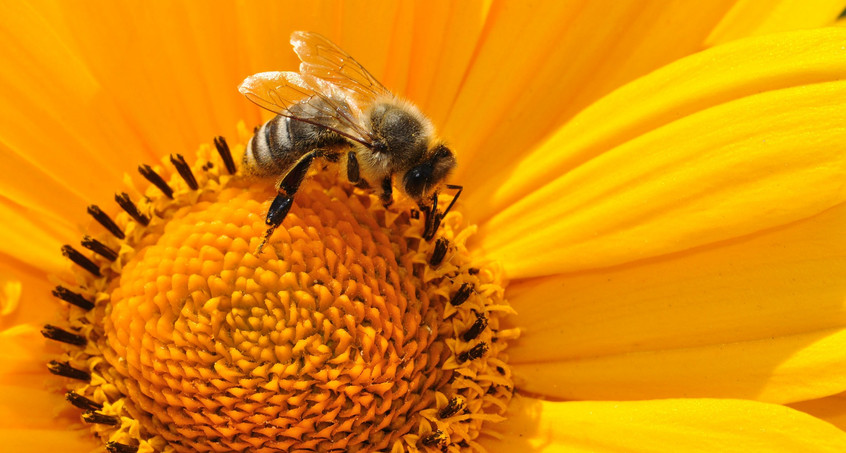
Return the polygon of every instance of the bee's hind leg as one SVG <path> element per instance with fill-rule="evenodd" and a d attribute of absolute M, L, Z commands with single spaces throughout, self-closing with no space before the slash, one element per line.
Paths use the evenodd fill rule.
<path fill-rule="evenodd" d="M 257 249 L 256 254 L 260 253 L 266 243 L 274 231 L 282 222 L 290 210 L 293 203 L 294 197 L 305 177 L 316 155 L 316 151 L 311 151 L 303 156 L 291 169 L 284 177 L 280 183 L 278 189 L 278 193 L 272 202 L 265 219 L 268 228 Z"/>

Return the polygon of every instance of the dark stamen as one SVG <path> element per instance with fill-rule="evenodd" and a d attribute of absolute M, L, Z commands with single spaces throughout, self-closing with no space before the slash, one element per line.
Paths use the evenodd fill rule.
<path fill-rule="evenodd" d="M 66 400 L 76 407 L 80 409 L 87 410 L 98 410 L 102 409 L 103 405 L 92 400 L 73 391 L 70 391 L 65 394 Z"/>
<path fill-rule="evenodd" d="M 173 199 L 173 191 L 172 189 L 163 178 L 148 165 L 140 165 L 138 168 L 139 172 L 150 182 L 163 192 L 164 195 L 170 199 Z"/>
<path fill-rule="evenodd" d="M 95 276 L 100 277 L 101 275 L 98 265 L 69 245 L 63 245 L 61 250 L 63 255 L 70 260 Z"/>
<path fill-rule="evenodd" d="M 477 314 L 477 319 L 471 326 L 462 336 L 463 341 L 469 342 L 478 337 L 484 330 L 488 324 L 488 318 L 483 314 Z"/>
<path fill-rule="evenodd" d="M 472 283 L 464 283 L 450 300 L 450 304 L 454 306 L 458 306 L 464 303 L 468 299 L 473 289 Z"/>
<path fill-rule="evenodd" d="M 106 449 L 108 453 L 137 453 L 139 449 L 137 446 L 132 446 L 116 442 L 110 442 L 112 441 L 106 443 Z"/>
<path fill-rule="evenodd" d="M 172 154 L 170 157 L 171 162 L 176 168 L 179 174 L 192 190 L 197 190 L 199 186 L 192 172 L 190 167 L 187 163 L 182 155 L 178 154 Z"/>
<path fill-rule="evenodd" d="M 119 239 L 124 239 L 125 235 L 109 216 L 104 213 L 97 205 L 91 205 L 87 208 L 87 212 L 115 237 Z"/>
<path fill-rule="evenodd" d="M 466 406 L 466 401 L 463 397 L 455 396 L 449 402 L 447 406 L 442 409 L 439 413 L 439 418 L 448 418 L 461 412 Z"/>
<path fill-rule="evenodd" d="M 139 212 L 136 205 L 132 202 L 128 194 L 124 192 L 115 195 L 115 200 L 120 206 L 125 211 L 137 222 L 144 226 L 149 225 L 150 219 L 144 215 Z"/>
<path fill-rule="evenodd" d="M 230 150 L 226 141 L 224 137 L 219 136 L 214 138 L 214 142 L 215 146 L 223 161 L 229 174 L 235 174 L 236 170 L 235 164 Z"/>
<path fill-rule="evenodd" d="M 479 273 L 480 271 L 480 269 L 476 268 L 471 268 L 469 269 L 468 270 L 468 274 L 471 275 L 475 275 Z"/>
<path fill-rule="evenodd" d="M 86 345 L 87 341 L 85 337 L 68 331 L 52 325 L 44 325 L 41 332 L 44 337 L 49 339 L 73 345 L 82 346 Z"/>
<path fill-rule="evenodd" d="M 81 242 L 82 246 L 96 253 L 110 261 L 115 261 L 118 256 L 117 252 L 98 240 L 86 235 Z"/>
<path fill-rule="evenodd" d="M 489 350 L 489 346 L 486 342 L 481 342 L 469 350 L 462 353 L 458 355 L 457 359 L 459 363 L 480 358 Z"/>
<path fill-rule="evenodd" d="M 83 420 L 88 423 L 96 424 L 100 424 L 114 426 L 120 424 L 120 419 L 118 416 L 108 415 L 93 411 L 87 411 L 82 414 Z"/>
<path fill-rule="evenodd" d="M 86 299 L 80 294 L 73 292 L 62 286 L 58 286 L 52 291 L 52 295 L 62 300 L 85 310 L 90 310 L 94 307 L 94 303 Z"/>
<path fill-rule="evenodd" d="M 420 440 L 423 445 L 430 448 L 441 447 L 445 447 L 447 443 L 447 438 L 446 434 L 439 430 L 434 431 L 421 437 Z"/>
<path fill-rule="evenodd" d="M 443 238 L 439 238 L 436 242 L 433 252 L 430 258 L 429 263 L 432 267 L 436 267 L 440 265 L 444 258 L 446 254 L 449 242 L 449 241 Z"/>
<path fill-rule="evenodd" d="M 420 215 L 420 212 L 416 209 L 412 208 L 410 211 L 410 215 L 409 213 L 411 219 L 419 219 Z"/>
<path fill-rule="evenodd" d="M 91 380 L 91 375 L 86 371 L 77 369 L 72 367 L 67 363 L 59 362 L 55 360 L 51 360 L 47 366 L 48 370 L 53 374 L 69 378 L 87 382 Z"/>

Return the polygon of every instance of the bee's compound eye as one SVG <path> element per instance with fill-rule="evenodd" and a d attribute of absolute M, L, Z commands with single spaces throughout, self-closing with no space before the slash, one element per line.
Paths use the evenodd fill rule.
<path fill-rule="evenodd" d="M 429 185 L 432 177 L 432 165 L 428 162 L 424 163 L 414 167 L 406 173 L 403 179 L 403 185 L 406 192 L 410 197 L 417 199 L 422 198 L 428 185 Z"/>

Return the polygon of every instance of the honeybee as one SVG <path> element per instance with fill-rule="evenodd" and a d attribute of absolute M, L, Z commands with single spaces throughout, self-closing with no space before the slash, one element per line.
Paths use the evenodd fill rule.
<path fill-rule="evenodd" d="M 437 193 L 457 163 L 454 154 L 436 135 L 431 121 L 414 105 L 395 96 L 348 54 L 320 34 L 299 31 L 292 34 L 290 41 L 301 62 L 298 72 L 264 72 L 247 77 L 238 89 L 251 101 L 277 115 L 259 128 L 248 143 L 243 160 L 247 173 L 267 177 L 280 177 L 278 192 L 266 215 L 267 231 L 259 247 L 259 251 L 290 210 L 295 195 L 315 159 L 337 162 L 348 181 L 362 187 L 377 188 L 381 200 L 385 206 L 391 205 L 395 175 L 398 188 L 417 203 L 426 216 L 424 237 L 429 240 L 463 188 L 459 185 L 446 185 L 458 191 L 443 215 L 437 211 Z"/>

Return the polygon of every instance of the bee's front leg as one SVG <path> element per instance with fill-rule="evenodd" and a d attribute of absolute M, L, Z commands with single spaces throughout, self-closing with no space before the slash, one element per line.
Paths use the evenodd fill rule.
<path fill-rule="evenodd" d="M 425 213 L 424 232 L 422 236 L 427 241 L 433 238 L 443 219 L 450 211 L 457 201 L 463 190 L 463 186 L 449 184 L 445 187 L 457 191 L 452 200 L 443 213 L 438 212 L 438 196 L 439 194 L 437 190 L 432 194 L 430 207 L 421 203 L 423 202 L 418 202 L 421 211 Z"/>
<path fill-rule="evenodd" d="M 422 236 L 424 240 L 429 241 L 434 237 L 435 233 L 440 225 L 441 217 L 440 213 L 438 211 L 438 193 L 436 190 L 431 197 L 431 204 L 427 206 L 420 204 L 419 205 L 424 213 L 424 230 Z"/>

